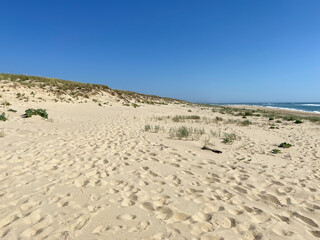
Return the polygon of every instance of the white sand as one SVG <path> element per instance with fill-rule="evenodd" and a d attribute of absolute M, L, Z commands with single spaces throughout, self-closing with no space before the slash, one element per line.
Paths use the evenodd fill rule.
<path fill-rule="evenodd" d="M 220 114 L 198 107 L 175 105 L 159 106 L 143 105 L 137 108 L 123 106 L 109 96 L 109 104 L 101 107 L 91 101 L 84 103 L 25 102 L 15 99 L 16 89 L 1 93 L 0 101 L 7 100 L 18 113 L 6 113 L 10 120 L 0 123 L 5 135 L 0 141 L 0 239 L 216 239 L 320 239 L 320 126 L 309 122 L 298 125 L 288 122 L 276 124 L 280 129 L 269 129 L 268 119 L 260 117 L 248 117 L 254 124 L 250 126 L 199 121 L 174 122 L 170 119 L 155 121 L 155 117 L 193 114 L 210 119 L 220 116 L 224 118 L 243 119 Z M 183 125 L 204 128 L 206 133 L 195 141 L 169 140 L 169 128 Z M 20 116 L 29 107 L 47 109 L 50 121 L 37 117 L 25 119 Z M 221 134 L 234 133 L 240 138 L 231 145 L 223 144 L 222 137 L 211 135 L 210 130 Z M 282 153 L 274 155 L 269 152 L 282 142 L 289 142 L 295 146 L 288 149 L 281 149 Z M 143 131 L 146 124 L 159 125 L 166 132 L 152 133 Z M 222 154 L 201 150 L 206 138 L 212 147 L 221 150 Z M 0 113 L 8 108 L 0 108 Z"/>

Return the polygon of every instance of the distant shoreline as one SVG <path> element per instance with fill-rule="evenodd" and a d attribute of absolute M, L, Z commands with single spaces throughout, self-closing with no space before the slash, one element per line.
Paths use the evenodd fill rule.
<path fill-rule="evenodd" d="M 320 113 L 315 112 L 311 112 L 300 110 L 288 109 L 273 107 L 262 106 L 252 105 L 220 105 L 223 106 L 228 106 L 237 108 L 241 108 L 254 110 L 258 109 L 263 110 L 267 110 L 285 114 L 288 113 L 294 114 L 302 116 L 319 116 L 320 114 Z"/>
<path fill-rule="evenodd" d="M 287 112 L 306 115 L 304 114 L 315 116 L 319 116 L 320 112 L 320 103 L 294 103 L 297 104 L 314 107 L 314 108 L 318 110 L 311 110 L 299 109 L 292 107 L 286 107 L 278 106 L 277 103 L 271 103 L 269 104 L 265 103 L 261 103 L 259 104 L 265 104 L 264 106 L 262 105 L 258 105 L 259 103 L 255 104 L 256 103 L 249 104 L 251 103 L 246 104 L 246 103 L 213 103 L 209 105 L 226 106 L 235 107 L 239 108 L 239 107 L 243 108 L 258 109 L 265 109 L 279 111 L 283 112 Z M 292 103 L 288 103 L 288 105 L 290 104 L 294 104 Z M 270 105 L 274 105 L 275 106 L 270 106 Z M 283 103 L 284 105 L 287 103 Z"/>

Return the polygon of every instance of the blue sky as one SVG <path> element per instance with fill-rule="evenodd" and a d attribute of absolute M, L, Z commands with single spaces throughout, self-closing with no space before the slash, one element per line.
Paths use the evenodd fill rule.
<path fill-rule="evenodd" d="M 0 25 L 1 29 L 0 42 L 0 72 L 46 76 L 84 82 L 103 83 L 113 88 L 184 99 L 199 102 L 313 101 L 320 101 L 320 0 L 270 0 L 266 1 L 248 0 L 216 0 L 204 1 L 176 0 L 86 1 L 31 1 L 1 0 L 0 5 Z"/>

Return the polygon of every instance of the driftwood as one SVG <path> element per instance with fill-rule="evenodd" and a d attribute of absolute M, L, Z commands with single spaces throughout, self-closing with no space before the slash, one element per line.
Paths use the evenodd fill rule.
<path fill-rule="evenodd" d="M 215 153 L 219 153 L 218 154 L 222 153 L 222 151 L 213 149 L 206 146 L 204 146 L 200 149 L 204 150 L 208 150 L 211 151 Z"/>

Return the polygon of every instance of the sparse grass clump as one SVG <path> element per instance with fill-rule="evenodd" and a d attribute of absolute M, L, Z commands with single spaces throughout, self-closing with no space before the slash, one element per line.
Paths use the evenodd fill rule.
<path fill-rule="evenodd" d="M 200 116 L 196 115 L 189 115 L 185 116 L 179 115 L 174 116 L 172 119 L 174 122 L 182 122 L 186 120 L 200 120 Z"/>
<path fill-rule="evenodd" d="M 163 131 L 164 131 L 163 127 L 161 127 L 158 125 L 152 126 L 148 124 L 146 125 L 145 125 L 144 129 L 146 132 L 157 133 L 162 130 Z"/>
<path fill-rule="evenodd" d="M 145 131 L 149 132 L 151 130 L 151 126 L 149 124 L 145 125 L 145 129 L 144 127 Z"/>
<path fill-rule="evenodd" d="M 220 137 L 221 135 L 220 130 L 219 132 L 211 130 L 210 132 L 213 137 Z"/>
<path fill-rule="evenodd" d="M 0 138 L 5 136 L 4 130 L 2 130 L 4 129 L 0 130 Z"/>
<path fill-rule="evenodd" d="M 297 120 L 293 123 L 298 124 L 300 124 L 304 122 L 299 119 Z"/>
<path fill-rule="evenodd" d="M 8 109 L 9 112 L 14 112 L 14 113 L 18 111 L 13 109 Z"/>
<path fill-rule="evenodd" d="M 282 152 L 278 149 L 274 149 L 270 151 L 272 152 L 270 153 L 277 154 Z"/>
<path fill-rule="evenodd" d="M 198 140 L 200 135 L 202 135 L 205 133 L 204 129 L 200 129 L 189 127 L 191 128 L 189 128 L 185 126 L 182 126 L 178 128 L 171 128 L 170 131 L 170 137 L 174 139 L 179 139 L 179 140 L 183 139 L 188 140 Z"/>
<path fill-rule="evenodd" d="M 225 133 L 224 137 L 222 142 L 226 144 L 232 144 L 237 138 L 236 134 L 232 133 L 228 134 L 229 133 Z"/>
<path fill-rule="evenodd" d="M 188 127 L 183 126 L 179 128 L 178 129 L 175 134 L 175 136 L 179 138 L 180 139 L 184 138 L 188 138 L 190 135 L 191 133 L 192 135 L 192 130 L 187 128 Z"/>
<path fill-rule="evenodd" d="M 243 120 L 245 121 L 241 121 L 240 120 L 239 125 L 244 126 L 248 126 L 252 124 L 252 122 L 248 120 Z"/>
<path fill-rule="evenodd" d="M 0 104 L 3 106 L 10 106 L 12 104 L 7 101 L 4 101 Z"/>
<path fill-rule="evenodd" d="M 48 119 L 48 114 L 45 109 L 27 109 L 25 112 L 24 116 L 25 118 L 29 118 L 33 116 L 34 115 L 38 115 L 44 118 Z"/>
<path fill-rule="evenodd" d="M 7 119 L 4 112 L 1 114 L 0 115 L 0 121 L 6 121 Z"/>
<path fill-rule="evenodd" d="M 292 147 L 292 145 L 288 143 L 284 142 L 282 143 L 277 147 L 284 148 L 288 148 Z"/>
<path fill-rule="evenodd" d="M 216 117 L 216 121 L 223 121 L 223 118 L 221 117 Z"/>

